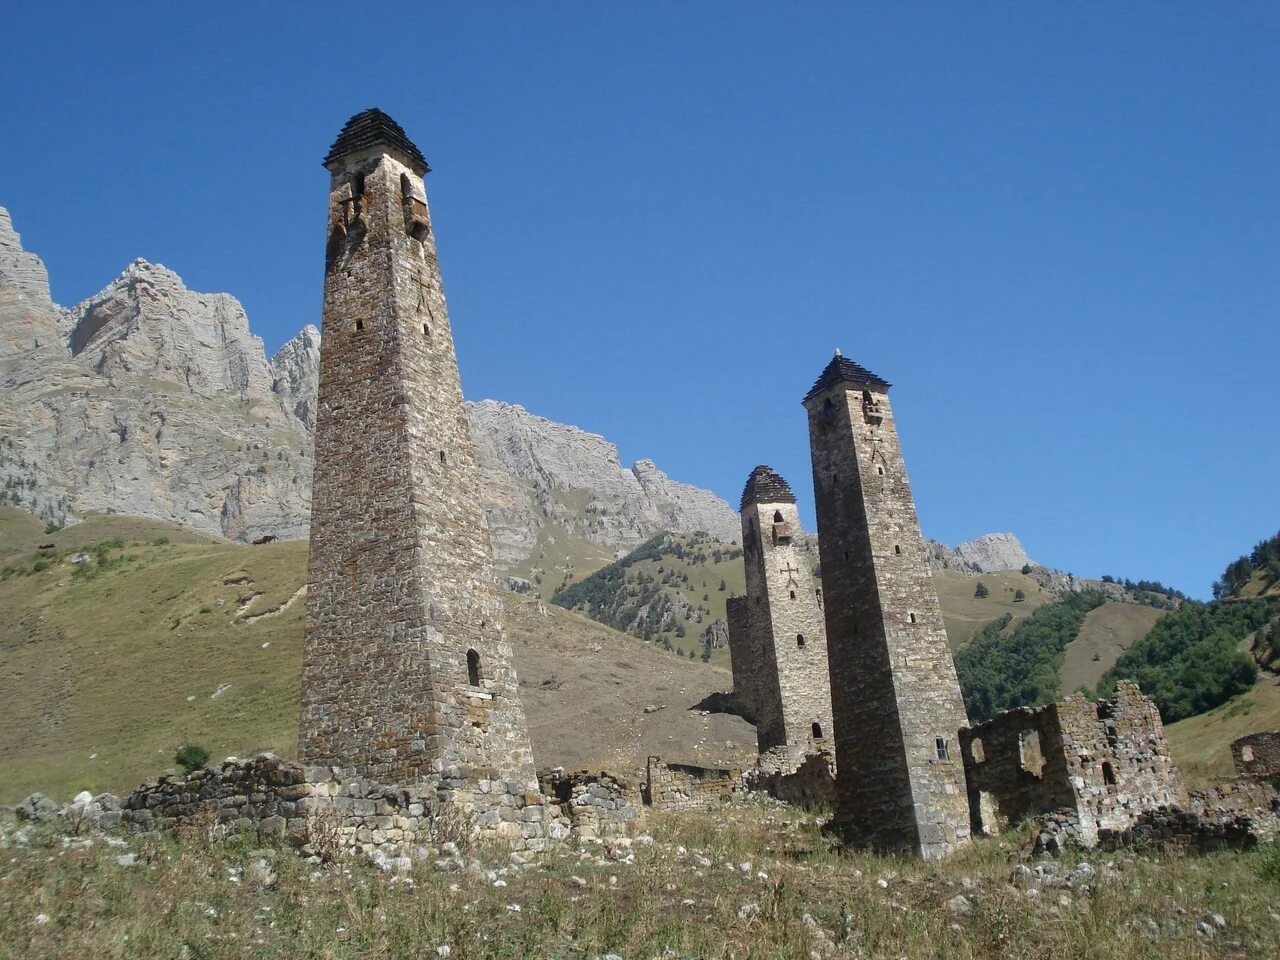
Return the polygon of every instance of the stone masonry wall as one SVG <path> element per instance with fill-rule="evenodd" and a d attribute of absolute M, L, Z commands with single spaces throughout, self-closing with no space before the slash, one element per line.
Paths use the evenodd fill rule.
<path fill-rule="evenodd" d="M 1186 797 L 1178 771 L 1173 764 L 1156 706 L 1130 681 L 1120 681 L 1113 699 L 1092 703 L 1079 694 L 1041 708 L 1011 710 L 960 733 L 974 830 L 991 835 L 1028 818 L 1065 810 L 1079 841 L 1091 845 L 1102 832 L 1118 832 L 1132 826 L 1140 812 L 1170 808 L 1185 803 Z"/>
<path fill-rule="evenodd" d="M 450 769 L 447 776 L 423 779 L 407 786 L 381 784 L 330 767 L 306 766 L 264 754 L 249 760 L 231 761 L 181 777 L 164 777 L 143 784 L 123 801 L 123 823 L 135 830 L 159 830 L 208 821 L 233 831 L 288 838 L 297 844 L 316 843 L 316 831 L 333 831 L 332 841 L 340 847 L 362 849 L 405 849 L 466 837 L 502 840 L 518 850 L 545 850 L 548 840 L 568 836 L 571 827 L 558 804 L 547 805 L 540 793 L 528 793 L 517 781 L 471 780 Z"/>
<path fill-rule="evenodd" d="M 750 598 L 745 596 L 731 596 L 726 599 L 726 617 L 733 684 L 733 695 L 754 724 L 757 717 L 757 704 L 759 697 L 761 655 L 754 645 L 756 638 L 750 628 Z"/>
<path fill-rule="evenodd" d="M 350 768 L 379 783 L 413 783 L 443 776 L 448 768 L 464 769 L 467 782 L 515 781 L 526 794 L 538 790 L 509 642 L 502 631 L 502 607 L 493 585 L 491 550 L 422 177 L 426 165 L 394 137 L 337 150 L 362 114 L 349 123 L 328 162 L 331 180 L 315 460 L 299 755 L 306 763 Z"/>
<path fill-rule="evenodd" d="M 920 531 L 885 382 L 838 355 L 804 400 L 808 413 L 828 641 L 837 774 L 835 826 L 855 842 L 932 857 L 942 856 L 969 837 L 969 813 L 956 735 L 967 720 L 930 570 L 929 551 Z"/>
<path fill-rule="evenodd" d="M 739 770 L 721 770 L 666 763 L 656 756 L 650 756 L 647 761 L 646 779 L 642 786 L 642 797 L 645 805 L 656 809 L 672 811 L 703 809 L 715 802 L 731 799 L 743 776 Z"/>
<path fill-rule="evenodd" d="M 741 790 L 764 792 L 787 803 L 808 808 L 823 808 L 831 805 L 835 795 L 835 774 L 833 761 L 826 751 L 807 754 L 798 765 L 784 748 L 760 756 L 757 768 L 744 772 L 741 782 Z"/>
<path fill-rule="evenodd" d="M 806 755 L 829 748 L 832 724 L 826 633 L 811 568 L 813 558 L 797 544 L 800 524 L 794 499 L 783 479 L 767 467 L 757 467 L 744 492 L 741 515 L 750 639 L 749 654 L 758 660 L 746 669 L 754 681 L 754 703 L 759 751 L 784 748 L 797 767 Z"/>
<path fill-rule="evenodd" d="M 1280 731 L 1249 734 L 1234 741 L 1230 746 L 1237 775 L 1259 778 L 1280 777 Z"/>
<path fill-rule="evenodd" d="M 540 776 L 540 783 L 545 794 L 557 804 L 562 814 L 569 818 L 573 836 L 582 839 L 601 838 L 628 834 L 639 822 L 642 814 L 633 801 L 635 793 L 630 785 L 621 779 L 603 772 L 597 774 L 583 771 L 568 774 L 561 768 Z"/>

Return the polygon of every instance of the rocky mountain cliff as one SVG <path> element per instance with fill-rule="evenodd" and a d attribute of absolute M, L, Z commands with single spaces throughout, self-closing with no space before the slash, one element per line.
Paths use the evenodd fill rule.
<path fill-rule="evenodd" d="M 319 363 L 320 331 L 308 324 L 269 361 L 239 302 L 229 295 L 189 291 L 177 273 L 139 259 L 97 295 L 65 311 L 52 303 L 44 264 L 23 248 L 6 210 L 0 207 L 0 481 L 6 501 L 55 523 L 91 512 L 114 512 L 170 520 L 234 539 L 302 539 L 308 534 L 311 441 Z M 726 502 L 707 491 L 671 480 L 649 460 L 624 469 L 615 446 L 601 437 L 532 415 L 519 406 L 485 401 L 468 405 L 499 566 L 511 566 L 529 555 L 546 525 L 553 524 L 565 535 L 613 550 L 630 549 L 660 531 L 704 531 L 726 541 L 734 538 L 738 519 Z"/>

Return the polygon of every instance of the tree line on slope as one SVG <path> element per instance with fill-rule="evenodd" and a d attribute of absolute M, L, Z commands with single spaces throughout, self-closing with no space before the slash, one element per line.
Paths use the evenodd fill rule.
<path fill-rule="evenodd" d="M 1239 592 L 1260 570 L 1263 574 L 1265 586 L 1270 586 L 1280 579 L 1280 531 L 1272 537 L 1259 542 L 1249 554 L 1242 555 L 1226 567 L 1221 578 L 1212 585 L 1214 599 L 1225 599 Z"/>
<path fill-rule="evenodd" d="M 1006 634 L 1012 616 L 1007 614 L 980 630 L 967 647 L 955 653 L 955 663 L 968 715 L 972 722 L 981 722 L 1004 710 L 1025 706 L 1036 706 L 1051 702 L 1059 695 L 1061 665 L 1067 645 L 1077 636 L 1088 612 L 1105 602 L 1105 595 L 1095 591 L 1081 591 L 1062 601 L 1041 606 Z"/>
<path fill-rule="evenodd" d="M 1110 695 L 1118 679 L 1133 679 L 1156 703 L 1165 722 L 1172 722 L 1205 712 L 1250 689 L 1258 676 L 1258 668 L 1252 657 L 1239 646 L 1249 634 L 1265 625 L 1277 612 L 1276 605 L 1263 599 L 1235 602 L 1187 603 L 1159 618 L 1145 637 L 1124 653 L 1098 684 L 1099 695 Z"/>

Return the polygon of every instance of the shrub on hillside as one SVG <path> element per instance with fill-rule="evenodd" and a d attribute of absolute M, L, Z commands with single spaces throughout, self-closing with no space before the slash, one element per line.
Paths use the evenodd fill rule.
<path fill-rule="evenodd" d="M 210 755 L 207 749 L 195 744 L 186 744 L 178 749 L 174 756 L 174 761 L 188 774 L 204 767 L 210 759 Z"/>

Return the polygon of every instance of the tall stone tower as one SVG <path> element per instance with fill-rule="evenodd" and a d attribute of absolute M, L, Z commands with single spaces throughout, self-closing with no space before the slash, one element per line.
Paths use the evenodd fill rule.
<path fill-rule="evenodd" d="M 525 719 L 492 576 L 490 539 L 481 505 L 478 477 L 423 182 L 428 167 L 423 155 L 391 117 L 374 108 L 349 120 L 323 161 L 331 176 L 317 419 L 299 754 L 304 762 L 342 767 L 383 783 L 415 783 L 435 778 L 456 786 L 486 780 L 507 780 L 532 793 L 537 789 Z"/>
<path fill-rule="evenodd" d="M 888 398 L 890 383 L 837 353 L 804 399 L 808 415 L 825 604 L 837 772 L 835 826 L 855 842 L 885 849 L 911 851 L 930 859 L 944 855 L 969 836 L 969 815 L 958 733 L 967 720 Z"/>
<path fill-rule="evenodd" d="M 791 763 L 798 763 L 805 755 L 825 748 L 829 753 L 832 722 L 825 628 L 811 569 L 812 558 L 794 539 L 800 528 L 795 497 L 784 479 L 767 465 L 754 468 L 746 483 L 740 505 L 746 584 L 746 599 L 728 605 L 731 643 L 737 635 L 737 647 L 731 647 L 736 689 L 740 682 L 755 714 L 759 752 L 782 752 Z"/>

